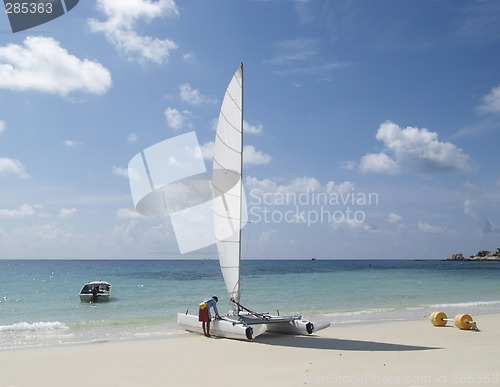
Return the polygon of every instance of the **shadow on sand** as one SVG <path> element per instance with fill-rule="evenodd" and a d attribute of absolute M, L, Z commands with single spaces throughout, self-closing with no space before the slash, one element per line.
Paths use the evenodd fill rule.
<path fill-rule="evenodd" d="M 266 334 L 256 338 L 254 342 L 260 344 L 273 345 L 287 347 L 334 350 L 355 351 L 411 351 L 430 350 L 441 349 L 437 347 L 416 346 L 401 344 L 367 341 L 328 338 L 313 336 L 294 336 L 274 335 Z"/>

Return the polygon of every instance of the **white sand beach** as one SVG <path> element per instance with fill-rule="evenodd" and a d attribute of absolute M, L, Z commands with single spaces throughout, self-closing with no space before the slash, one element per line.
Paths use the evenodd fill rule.
<path fill-rule="evenodd" d="M 450 321 L 446 327 L 433 327 L 428 320 L 391 322 L 356 325 L 334 325 L 311 336 L 262 335 L 253 342 L 216 338 L 206 338 L 201 335 L 189 333 L 155 339 L 18 349 L 0 351 L 0 386 L 30 387 L 35 386 L 162 386 L 228 385 L 251 386 L 331 385 L 426 386 L 462 385 L 479 386 L 500 384 L 500 329 L 500 314 L 474 316 L 480 331 L 467 331 L 456 329 Z"/>

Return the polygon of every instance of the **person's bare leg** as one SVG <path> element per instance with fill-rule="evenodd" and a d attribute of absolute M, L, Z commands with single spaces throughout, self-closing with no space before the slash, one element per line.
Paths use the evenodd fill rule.
<path fill-rule="evenodd" d="M 207 332 L 206 336 L 209 337 L 211 337 L 210 332 L 210 321 L 208 321 L 207 324 Z"/>

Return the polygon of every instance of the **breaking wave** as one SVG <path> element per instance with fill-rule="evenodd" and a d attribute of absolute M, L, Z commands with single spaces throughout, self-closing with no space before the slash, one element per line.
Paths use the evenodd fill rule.
<path fill-rule="evenodd" d="M 16 323 L 9 325 L 4 325 L 0 326 L 0 332 L 17 332 L 28 331 L 35 332 L 33 331 L 39 332 L 43 331 L 64 330 L 69 328 L 61 322 L 56 321 L 54 322 L 38 322 L 32 323 L 22 322 Z"/>
<path fill-rule="evenodd" d="M 438 308 L 452 308 L 456 307 L 460 308 L 475 307 L 489 307 L 496 306 L 500 305 L 500 301 L 470 301 L 472 302 L 454 303 L 449 303 L 437 304 L 431 305 L 431 307 Z"/>

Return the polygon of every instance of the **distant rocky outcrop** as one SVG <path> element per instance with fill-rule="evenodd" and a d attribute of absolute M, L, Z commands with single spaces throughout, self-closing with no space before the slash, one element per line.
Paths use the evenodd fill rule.
<path fill-rule="evenodd" d="M 500 261 L 500 248 L 497 248 L 497 252 L 494 252 L 483 250 L 467 258 L 461 253 L 454 253 L 448 258 L 444 260 L 448 261 Z"/>

